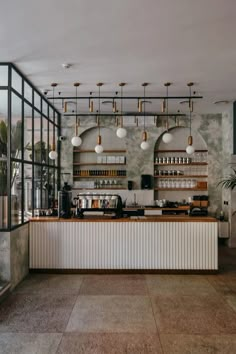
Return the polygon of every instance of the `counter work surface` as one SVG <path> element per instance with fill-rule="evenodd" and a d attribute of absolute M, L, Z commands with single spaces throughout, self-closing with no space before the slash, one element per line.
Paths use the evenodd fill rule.
<path fill-rule="evenodd" d="M 209 216 L 197 216 L 175 215 L 169 215 L 147 216 L 137 216 L 125 218 L 111 218 L 111 216 L 97 216 L 86 216 L 83 218 L 73 218 L 67 219 L 49 216 L 44 216 L 34 217 L 30 218 L 29 222 L 77 222 L 81 223 L 98 222 L 102 222 L 106 223 L 113 222 L 117 223 L 122 222 L 126 223 L 129 222 L 199 222 L 217 222 L 216 218 Z"/>

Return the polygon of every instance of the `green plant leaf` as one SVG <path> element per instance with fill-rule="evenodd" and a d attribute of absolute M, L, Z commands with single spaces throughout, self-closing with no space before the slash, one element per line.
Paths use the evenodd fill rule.
<path fill-rule="evenodd" d="M 6 123 L 2 120 L 0 122 L 0 139 L 2 144 L 7 144 L 7 127 Z"/>

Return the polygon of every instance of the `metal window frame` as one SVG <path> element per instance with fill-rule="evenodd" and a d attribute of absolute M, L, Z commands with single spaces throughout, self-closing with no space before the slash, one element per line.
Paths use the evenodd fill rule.
<path fill-rule="evenodd" d="M 7 107 L 8 111 L 6 116 L 7 122 L 7 132 L 8 136 L 7 153 L 7 187 L 8 205 L 7 209 L 8 223 L 7 227 L 0 229 L 0 232 L 7 232 L 15 229 L 27 223 L 29 221 L 24 221 L 25 203 L 25 184 L 24 169 L 25 165 L 32 165 L 32 192 L 31 196 L 32 200 L 32 215 L 34 215 L 35 205 L 35 167 L 46 168 L 48 180 L 49 183 L 49 173 L 50 169 L 53 169 L 53 184 L 55 184 L 55 176 L 57 173 L 58 177 L 57 181 L 58 185 L 57 188 L 60 189 L 60 178 L 59 180 L 61 165 L 60 160 L 61 154 L 60 150 L 61 146 L 59 141 L 57 141 L 58 160 L 56 166 L 54 161 L 52 165 L 49 161 L 42 163 L 42 154 L 40 163 L 35 161 L 34 152 L 34 144 L 35 140 L 34 135 L 34 130 L 35 126 L 34 121 L 36 111 L 40 116 L 40 142 L 43 138 L 42 123 L 44 117 L 47 121 L 47 129 L 49 129 L 49 121 L 53 126 L 53 130 L 58 132 L 58 137 L 60 132 L 61 118 L 61 114 L 52 104 L 24 75 L 16 66 L 15 64 L 7 62 L 0 62 L 0 66 L 7 66 L 8 70 L 8 86 L 0 86 L 0 90 L 7 90 Z M 20 158 L 15 158 L 11 156 L 11 151 L 12 143 L 11 139 L 12 117 L 12 95 L 13 93 L 21 99 L 21 113 L 22 125 L 21 140 L 22 152 Z M 11 186 L 12 164 L 13 161 L 21 163 L 21 175 L 21 222 L 16 225 L 12 225 L 11 214 L 12 203 L 11 200 Z M 24 131 L 25 123 L 25 104 L 31 107 L 32 111 L 31 119 L 32 121 L 32 132 L 31 136 L 32 148 L 32 160 L 30 161 L 25 159 L 24 143 L 25 139 Z M 12 74 L 13 70 L 19 75 L 22 80 L 21 87 L 21 93 L 16 90 L 12 85 Z M 32 103 L 25 97 L 25 82 L 32 89 Z M 35 106 L 34 93 L 38 94 L 40 98 L 40 109 Z M 47 104 L 47 115 L 43 110 L 43 99 Z M 53 112 L 53 120 L 51 120 L 49 114 L 51 108 Z M 53 185 L 53 197 L 55 201 L 55 185 Z M 47 141 L 49 147 L 49 132 L 48 130 Z M 57 123 L 55 119 L 56 115 L 59 118 Z M 41 178 L 41 192 L 42 190 L 42 176 Z M 41 193 L 41 207 L 42 205 L 42 191 Z"/>

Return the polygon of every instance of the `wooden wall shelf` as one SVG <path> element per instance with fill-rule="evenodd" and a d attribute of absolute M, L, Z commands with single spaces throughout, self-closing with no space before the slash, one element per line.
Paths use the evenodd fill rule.
<path fill-rule="evenodd" d="M 97 153 L 93 150 L 84 150 L 74 149 L 73 152 L 76 153 L 95 153 L 95 154 Z M 103 153 L 126 153 L 126 150 L 104 150 Z"/>
<path fill-rule="evenodd" d="M 96 188 L 78 188 L 74 187 L 74 188 L 71 189 L 74 190 L 94 190 L 98 191 L 107 190 L 127 190 L 127 188 L 113 187 Z"/>
<path fill-rule="evenodd" d="M 207 175 L 167 175 L 169 176 L 162 175 L 164 176 L 159 175 L 158 176 L 154 176 L 154 178 L 165 179 L 181 178 L 183 179 L 186 178 L 186 179 L 189 178 L 206 178 L 209 176 Z"/>
<path fill-rule="evenodd" d="M 86 179 L 90 178 L 95 179 L 101 178 L 105 179 L 112 178 L 114 179 L 119 178 L 127 178 L 127 176 L 120 176 L 114 175 L 98 176 L 83 176 L 73 175 L 73 178 L 81 178 Z"/>
<path fill-rule="evenodd" d="M 207 188 L 154 188 L 154 190 L 159 191 L 207 191 Z"/>
<path fill-rule="evenodd" d="M 125 166 L 127 164 L 125 163 L 89 163 L 91 162 L 86 163 L 86 162 L 84 163 L 74 162 L 73 165 L 78 166 L 87 166 L 85 165 L 91 166 L 89 165 L 94 166 L 92 165 L 97 166 L 102 166 L 121 165 Z"/>
<path fill-rule="evenodd" d="M 209 164 L 206 162 L 192 162 L 190 163 L 154 163 L 154 165 L 159 166 L 157 165 L 162 166 L 205 166 Z"/>
<path fill-rule="evenodd" d="M 153 152 L 158 153 L 166 153 L 179 152 L 188 154 L 186 152 L 186 150 L 163 150 L 159 149 L 161 150 L 156 150 Z M 208 152 L 208 150 L 195 150 L 196 153 L 201 152 Z"/>

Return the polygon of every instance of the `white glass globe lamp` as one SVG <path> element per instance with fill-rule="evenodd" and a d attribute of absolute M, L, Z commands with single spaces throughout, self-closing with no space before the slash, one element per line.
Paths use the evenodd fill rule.
<path fill-rule="evenodd" d="M 186 150 L 187 154 L 191 155 L 192 154 L 195 152 L 195 149 L 193 145 L 192 146 L 193 142 L 193 139 L 191 135 L 188 137 L 188 147 L 187 145 Z"/>
<path fill-rule="evenodd" d="M 142 150 L 148 150 L 150 146 L 148 142 L 149 141 L 143 141 L 140 146 Z"/>
<path fill-rule="evenodd" d="M 98 154 L 102 153 L 104 149 L 103 148 L 102 144 L 100 143 L 102 143 L 101 139 L 101 135 L 98 135 L 97 141 L 97 145 L 95 147 L 95 152 Z"/>
<path fill-rule="evenodd" d="M 82 139 L 78 136 L 74 136 L 73 138 L 72 136 L 71 142 L 73 146 L 77 147 L 81 145 L 82 141 Z"/>
<path fill-rule="evenodd" d="M 56 160 L 56 159 L 58 156 L 57 152 L 55 150 L 52 150 L 51 152 L 50 150 L 49 157 L 51 160 Z"/>
<path fill-rule="evenodd" d="M 173 139 L 173 135 L 167 131 L 162 137 L 163 142 L 166 143 L 170 143 Z"/>
<path fill-rule="evenodd" d="M 116 132 L 117 137 L 122 138 L 126 137 L 127 133 L 127 130 L 125 128 L 121 127 L 119 127 Z"/>
<path fill-rule="evenodd" d="M 142 144 L 141 142 L 140 146 L 142 150 L 146 150 L 149 149 L 150 145 L 147 140 L 147 133 L 148 132 L 144 131 L 142 137 Z"/>

